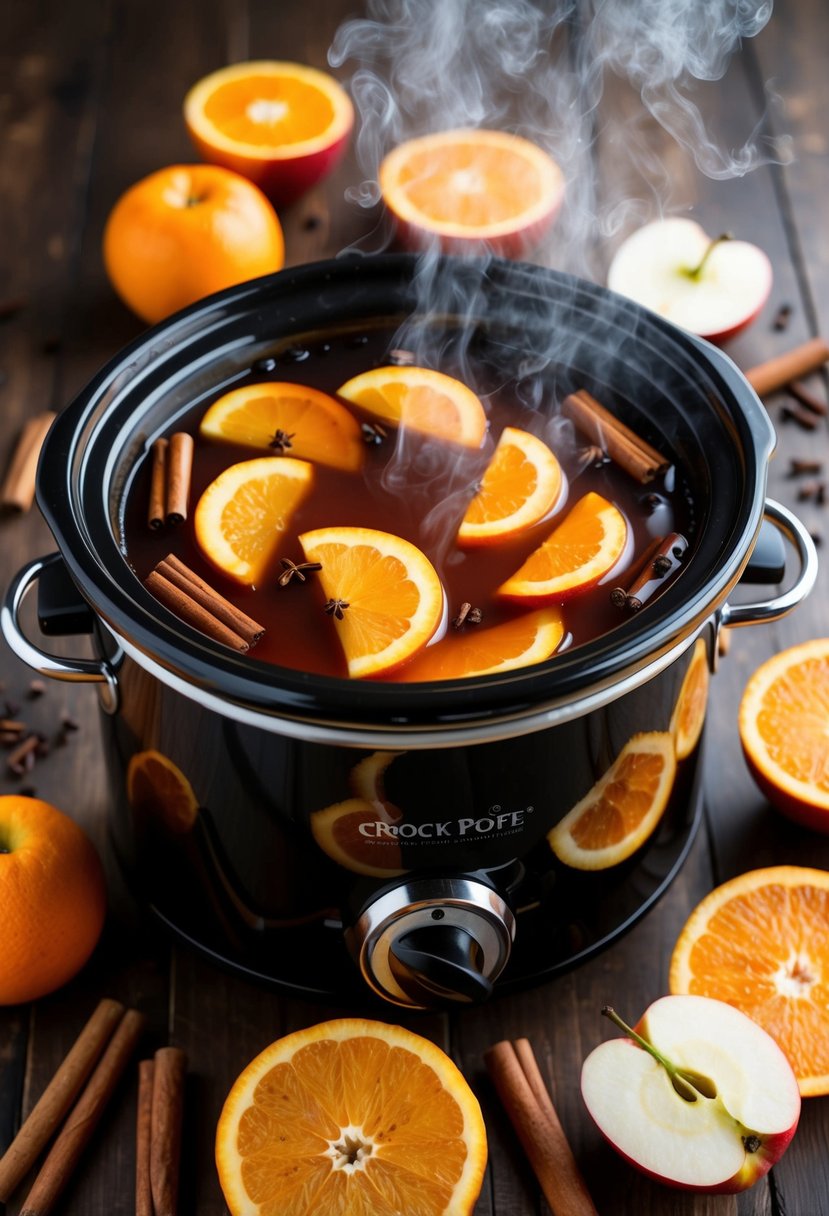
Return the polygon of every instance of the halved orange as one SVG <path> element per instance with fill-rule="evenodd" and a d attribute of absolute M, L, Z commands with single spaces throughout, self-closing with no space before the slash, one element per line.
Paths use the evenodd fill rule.
<path fill-rule="evenodd" d="M 562 483 L 561 467 L 555 455 L 542 440 L 528 432 L 507 426 L 502 433 L 492 458 L 484 474 L 480 488 L 471 501 L 458 531 L 457 540 L 462 547 L 491 544 L 511 538 L 537 523 L 552 510 L 560 494 Z"/>
<path fill-rule="evenodd" d="M 561 602 L 594 586 L 613 568 L 625 550 L 628 530 L 624 516 L 614 505 L 595 492 L 589 492 L 575 504 L 564 519 L 538 548 L 531 553 L 524 563 L 497 591 L 497 596 L 524 603 Z"/>
<path fill-rule="evenodd" d="M 676 769 L 673 740 L 668 732 L 649 732 L 635 735 L 628 741 L 611 766 L 582 800 L 573 807 L 548 835 L 549 844 L 558 858 L 568 866 L 581 870 L 602 870 L 621 863 L 634 853 L 651 836 L 665 811 L 673 786 Z"/>
<path fill-rule="evenodd" d="M 236 171 L 256 183 L 279 206 L 292 202 L 334 168 L 345 151 L 354 118 L 353 105 L 342 87 L 328 74 L 300 64 L 280 61 L 255 61 L 231 65 L 206 76 L 190 89 L 184 101 L 184 115 L 189 134 L 203 159 Z"/>
<path fill-rule="evenodd" d="M 172 834 L 183 835 L 191 829 L 198 815 L 199 805 L 191 784 L 179 767 L 161 752 L 150 748 L 131 756 L 127 771 L 127 797 L 133 812 L 145 813 L 161 824 Z"/>
<path fill-rule="evenodd" d="M 793 866 L 777 866 L 748 872 L 728 881 L 707 895 L 691 914 L 676 943 L 670 963 L 669 986 L 672 993 L 710 996 L 735 1006 L 761 1025 L 777 1042 L 790 1061 L 803 1096 L 829 1094 L 829 872 Z"/>
<path fill-rule="evenodd" d="M 564 191 L 564 178 L 558 166 L 544 150 L 530 141 L 505 132 L 482 129 L 460 129 L 428 135 L 402 143 L 385 158 L 379 169 L 379 184 L 384 201 L 395 218 L 401 240 L 409 246 L 422 247 L 437 244 L 446 251 L 461 252 L 484 245 L 508 257 L 527 253 L 549 228 L 560 207 Z"/>
<path fill-rule="evenodd" d="M 299 536 L 307 561 L 322 563 L 317 580 L 331 605 L 339 601 L 341 608 L 330 612 L 346 658 L 349 674 L 359 678 L 386 673 L 415 655 L 429 641 L 442 621 L 444 602 L 441 580 L 425 555 L 411 543 L 392 534 L 370 529 L 344 526 L 319 529 Z"/>
<path fill-rule="evenodd" d="M 709 669 L 707 649 L 704 639 L 699 638 L 695 643 L 691 661 L 684 677 L 672 716 L 669 730 L 675 739 L 676 755 L 678 761 L 684 760 L 692 753 L 699 740 L 705 719 L 709 682 Z"/>
<path fill-rule="evenodd" d="M 349 471 L 356 471 L 362 466 L 365 448 L 359 424 L 343 405 L 323 392 L 307 386 L 288 382 L 269 382 L 235 389 L 219 398 L 205 413 L 199 429 L 203 436 L 320 463 Z"/>
<path fill-rule="evenodd" d="M 822 832 L 829 832 L 829 639 L 815 639 L 785 650 L 765 662 L 752 676 L 743 695 L 739 712 L 739 734 L 748 766 L 759 787 L 772 804 L 795 821 Z"/>
<path fill-rule="evenodd" d="M 216 1134 L 216 1160 L 221 1187 L 232 1216 L 443 1216 L 470 1216 L 482 1183 L 487 1155 L 485 1127 L 476 1098 L 454 1063 L 435 1044 L 401 1027 L 349 1017 L 297 1031 L 270 1045 L 244 1069 L 232 1088 L 221 1113 Z"/>
<path fill-rule="evenodd" d="M 312 833 L 317 844 L 327 856 L 351 872 L 379 878 L 399 876 L 407 872 L 401 865 L 400 846 L 396 835 L 390 829 L 402 821 L 402 813 L 373 801 L 355 797 L 311 813 L 310 822 Z"/>
<path fill-rule="evenodd" d="M 261 579 L 290 521 L 291 514 L 310 491 L 313 480 L 313 466 L 307 462 L 287 457 L 263 457 L 229 466 L 209 485 L 198 502 L 194 515 L 195 537 L 204 555 L 222 572 L 241 583 L 253 584 Z"/>
<path fill-rule="evenodd" d="M 349 380 L 338 389 L 338 394 L 373 416 L 393 425 L 403 425 L 422 433 L 473 448 L 480 447 L 486 432 L 487 422 L 483 407 L 478 397 L 462 382 L 445 374 L 430 369 L 411 366 L 384 366 L 363 373 Z"/>
<path fill-rule="evenodd" d="M 464 633 L 451 632 L 439 641 L 427 647 L 395 674 L 398 681 L 409 682 L 451 679 L 484 675 L 521 668 L 544 661 L 554 653 L 563 638 L 564 626 L 560 612 L 555 608 L 543 608 L 488 628 L 476 628 Z"/>

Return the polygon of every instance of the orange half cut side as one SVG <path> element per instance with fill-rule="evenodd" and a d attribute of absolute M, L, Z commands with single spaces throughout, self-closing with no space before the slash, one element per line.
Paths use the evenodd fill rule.
<path fill-rule="evenodd" d="M 478 1102 L 458 1068 L 435 1044 L 401 1027 L 349 1017 L 300 1030 L 272 1044 L 246 1067 L 234 1084 L 221 1112 L 216 1135 L 216 1161 L 221 1187 L 232 1216 L 399 1216 L 402 1212 L 423 1216 L 471 1216 L 483 1179 L 487 1155 L 485 1129 Z"/>
<path fill-rule="evenodd" d="M 327 394 L 307 386 L 288 382 L 269 382 L 235 389 L 219 398 L 207 411 L 200 424 L 200 434 L 211 439 L 243 445 L 351 471 L 361 469 L 365 449 L 359 424 L 345 407 Z"/>

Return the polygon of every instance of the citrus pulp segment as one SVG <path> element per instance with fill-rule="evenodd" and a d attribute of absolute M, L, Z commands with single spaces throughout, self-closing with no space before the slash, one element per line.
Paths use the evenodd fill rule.
<path fill-rule="evenodd" d="M 767 661 L 751 677 L 742 698 L 739 713 L 739 732 L 744 753 L 752 774 L 771 803 L 794 820 L 819 831 L 829 832 L 829 748 L 827 744 L 827 724 L 829 720 L 829 639 L 815 639 L 783 651 Z"/>
<path fill-rule="evenodd" d="M 621 863 L 634 853 L 652 834 L 662 817 L 672 790 L 676 769 L 673 740 L 668 732 L 648 732 L 632 736 L 612 765 L 584 797 L 565 816 L 548 835 L 548 841 L 555 855 L 568 866 L 581 870 L 602 870 Z"/>
<path fill-rule="evenodd" d="M 693 910 L 676 943 L 670 963 L 669 982 L 670 992 L 714 997 L 737 1007 L 764 1028 L 776 1041 L 791 1062 L 803 1097 L 829 1093 L 829 872 L 794 866 L 777 866 L 744 873 L 716 888 Z"/>
<path fill-rule="evenodd" d="M 277 548 L 293 512 L 310 491 L 313 480 L 313 466 L 307 462 L 287 457 L 264 457 L 230 466 L 209 485 L 199 500 L 193 517 L 196 539 L 204 555 L 225 574 L 244 584 L 255 584 L 264 573 Z"/>
<path fill-rule="evenodd" d="M 349 1017 L 297 1031 L 271 1045 L 247 1066 L 234 1084 L 221 1112 L 216 1135 L 216 1160 L 221 1186 L 232 1216 L 398 1216 L 404 1212 L 427 1216 L 470 1216 L 481 1187 L 487 1154 L 485 1129 L 478 1102 L 454 1063 L 431 1042 L 400 1027 Z"/>
<path fill-rule="evenodd" d="M 527 252 L 539 240 L 558 213 L 565 185 L 560 169 L 545 151 L 530 141 L 504 132 L 481 129 L 460 129 L 428 135 L 405 142 L 389 153 L 380 166 L 379 181 L 383 199 L 396 220 L 403 243 L 420 247 L 436 242 L 443 248 L 460 252 L 467 245 L 485 244 L 508 257 Z"/>
<path fill-rule="evenodd" d="M 525 603 L 561 602 L 595 585 L 613 568 L 624 552 L 627 541 L 628 530 L 625 518 L 615 506 L 600 495 L 591 491 L 579 500 L 542 544 L 532 552 L 520 568 L 498 588 L 497 596 Z"/>
<path fill-rule="evenodd" d="M 373 369 L 350 379 L 337 390 L 339 395 L 374 417 L 393 425 L 403 425 L 421 433 L 475 448 L 480 447 L 486 432 L 487 422 L 483 407 L 478 397 L 462 382 L 445 374 L 426 368 L 393 365 Z"/>
<path fill-rule="evenodd" d="M 390 533 L 358 527 L 334 527 L 307 532 L 298 537 L 307 560 L 322 564 L 317 578 L 330 604 L 341 604 L 340 610 L 329 610 L 346 658 L 349 674 L 353 677 L 374 676 L 391 670 L 415 655 L 432 637 L 443 618 L 444 600 L 441 580 L 425 555 L 411 543 Z"/>
<path fill-rule="evenodd" d="M 562 472 L 557 458 L 543 441 L 530 433 L 513 427 L 505 427 L 492 458 L 485 472 L 479 489 L 469 504 L 457 534 L 458 543 L 463 547 L 496 543 L 514 536 L 542 520 L 554 507 L 562 488 Z"/>
<path fill-rule="evenodd" d="M 468 633 L 450 634 L 423 650 L 397 672 L 397 679 L 403 682 L 414 682 L 464 678 L 498 673 L 532 665 L 550 658 L 560 644 L 564 631 L 561 615 L 556 608 L 543 608 L 488 628 L 473 627 Z"/>
<path fill-rule="evenodd" d="M 288 382 L 269 382 L 235 389 L 224 395 L 211 405 L 200 423 L 200 434 L 209 438 L 239 444 L 315 462 L 350 471 L 356 471 L 362 466 L 365 448 L 360 427 L 352 415 L 335 399 L 316 389 Z"/>

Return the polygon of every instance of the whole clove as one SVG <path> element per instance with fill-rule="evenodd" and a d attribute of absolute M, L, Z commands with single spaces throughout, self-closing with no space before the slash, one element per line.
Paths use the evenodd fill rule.
<path fill-rule="evenodd" d="M 794 402 L 782 405 L 780 415 L 784 421 L 794 421 L 803 429 L 812 431 L 816 429 L 818 424 L 818 417 L 813 413 L 803 408 Z"/>
<path fill-rule="evenodd" d="M 820 417 L 825 417 L 829 412 L 829 404 L 815 394 L 800 381 L 794 380 L 787 385 L 788 391 L 793 397 L 810 411 Z"/>
<path fill-rule="evenodd" d="M 482 612 L 480 608 L 473 607 L 471 603 L 466 601 L 461 604 L 458 614 L 452 621 L 452 626 L 458 630 L 465 624 L 476 625 L 481 623 L 482 619 Z"/>
<path fill-rule="evenodd" d="M 631 611 L 637 612 L 656 594 L 661 590 L 667 578 L 679 569 L 688 547 L 688 540 L 681 534 L 674 532 L 665 537 L 654 557 L 650 560 L 628 590 L 626 606 Z"/>
<path fill-rule="evenodd" d="M 791 458 L 789 462 L 789 476 L 794 477 L 805 475 L 815 475 L 820 474 L 823 470 L 823 462 L 819 460 Z"/>
<path fill-rule="evenodd" d="M 32 679 L 29 685 L 28 694 L 30 699 L 37 699 L 45 693 L 46 689 L 45 682 L 41 679 Z"/>
<path fill-rule="evenodd" d="M 33 768 L 36 760 L 36 752 L 41 743 L 41 738 L 38 734 L 32 733 L 25 738 L 9 755 L 7 759 L 7 769 L 12 775 L 23 776 Z"/>
<path fill-rule="evenodd" d="M 793 311 L 792 305 L 787 302 L 783 302 L 779 307 L 773 319 L 772 325 L 773 331 L 782 332 L 788 329 L 789 324 Z"/>

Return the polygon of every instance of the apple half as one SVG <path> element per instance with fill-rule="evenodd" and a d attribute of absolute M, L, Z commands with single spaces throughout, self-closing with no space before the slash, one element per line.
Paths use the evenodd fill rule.
<path fill-rule="evenodd" d="M 622 243 L 612 260 L 608 273 L 608 287 L 644 305 L 670 321 L 712 342 L 721 343 L 734 336 L 757 318 L 770 294 L 773 278 L 771 263 L 765 253 L 755 245 L 726 236 L 712 239 L 695 221 L 677 217 L 652 222 L 637 230 Z"/>
<path fill-rule="evenodd" d="M 738 1192 L 754 1184 L 782 1156 L 797 1127 L 801 1102 L 797 1082 L 786 1056 L 766 1032 L 742 1012 L 718 1000 L 694 996 L 667 996 L 652 1003 L 633 1032 L 611 1010 L 603 1011 L 632 1037 L 607 1040 L 592 1051 L 583 1064 L 581 1092 L 589 1113 L 608 1142 L 635 1167 L 660 1182 L 683 1190 L 728 1193 Z"/>

